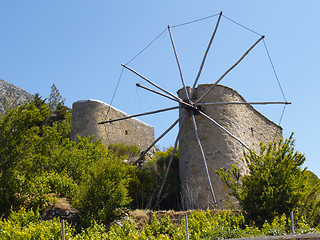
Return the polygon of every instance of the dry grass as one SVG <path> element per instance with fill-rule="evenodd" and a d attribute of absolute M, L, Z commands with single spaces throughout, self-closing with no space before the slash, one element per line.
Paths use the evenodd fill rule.
<path fill-rule="evenodd" d="M 168 216 L 173 224 L 178 227 L 182 226 L 181 225 L 181 221 L 184 219 L 186 212 L 188 216 L 189 215 L 196 211 L 200 211 L 198 210 L 178 211 L 171 210 L 167 211 L 160 211 L 142 210 L 138 209 L 140 210 L 129 211 L 128 216 L 136 225 L 139 229 L 142 229 L 145 225 L 147 222 L 149 225 L 151 221 L 154 214 L 159 219 L 163 218 L 164 216 Z M 217 213 L 221 211 L 219 210 L 211 210 L 213 213 Z"/>

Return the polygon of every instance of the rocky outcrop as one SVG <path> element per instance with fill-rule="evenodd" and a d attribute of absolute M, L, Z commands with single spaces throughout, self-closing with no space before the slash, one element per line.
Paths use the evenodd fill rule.
<path fill-rule="evenodd" d="M 0 115 L 3 115 L 6 109 L 7 109 L 18 106 L 34 98 L 34 96 L 26 91 L 8 82 L 1 79 L 0 80 Z"/>

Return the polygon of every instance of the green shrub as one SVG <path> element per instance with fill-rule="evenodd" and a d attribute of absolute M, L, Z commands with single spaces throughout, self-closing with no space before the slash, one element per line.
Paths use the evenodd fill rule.
<path fill-rule="evenodd" d="M 247 214 L 248 218 L 259 226 L 262 226 L 265 221 L 272 222 L 276 216 L 289 215 L 290 211 L 297 210 L 297 217 L 304 216 L 308 218 L 311 224 L 315 223 L 315 219 L 319 214 L 319 208 L 320 202 L 319 196 L 320 184 L 319 180 L 314 178 L 306 169 L 301 168 L 306 159 L 304 155 L 294 150 L 294 141 L 292 136 L 288 139 L 266 145 L 261 144 L 259 154 L 252 150 L 244 154 L 244 161 L 248 168 L 248 174 L 244 175 L 241 174 L 241 169 L 233 165 L 231 169 L 222 169 L 217 172 L 223 181 L 227 184 L 231 191 L 231 195 L 235 196 L 239 202 L 241 207 Z"/>
<path fill-rule="evenodd" d="M 267 220 L 263 225 L 261 230 L 265 235 L 269 236 L 270 235 L 276 236 L 274 235 L 285 235 L 288 231 L 288 225 L 287 218 L 285 214 L 281 215 L 283 216 L 276 216 L 270 224 Z"/>
<path fill-rule="evenodd" d="M 77 196 L 79 191 L 79 187 L 78 186 L 71 177 L 68 176 L 67 173 L 59 173 L 53 172 L 48 174 L 46 177 L 51 190 L 50 193 L 54 193 L 58 194 L 62 197 L 66 196 L 70 198 Z"/>
<path fill-rule="evenodd" d="M 74 202 L 76 207 L 79 209 L 83 223 L 86 227 L 89 225 L 92 219 L 99 221 L 107 225 L 113 220 L 120 216 L 122 211 L 121 209 L 127 206 L 131 200 L 128 195 L 128 189 L 127 189 L 130 179 L 129 170 L 129 166 L 110 153 L 106 158 L 101 160 L 93 165 L 88 176 L 88 179 L 80 184 L 80 190 L 79 199 Z"/>
<path fill-rule="evenodd" d="M 16 240 L 23 240 L 46 239 L 61 239 L 62 234 L 61 229 L 61 224 L 58 218 L 53 220 L 45 221 L 41 221 L 39 212 L 35 212 L 31 210 L 27 211 L 23 208 L 16 212 L 12 211 L 7 219 L 0 219 L 0 239 L 3 240 L 15 239 Z M 66 239 L 70 239 L 74 233 L 74 229 L 66 223 L 65 228 L 65 233 Z"/>
<path fill-rule="evenodd" d="M 99 224 L 95 221 L 92 221 L 90 226 L 88 228 L 84 229 L 73 238 L 75 240 L 89 240 L 96 239 L 94 240 L 111 239 L 123 239 L 121 238 L 109 238 L 108 235 L 105 225 L 101 224 Z M 117 234 L 118 236 L 121 234 Z"/>
<path fill-rule="evenodd" d="M 206 211 L 199 210 L 188 214 L 189 238 L 193 240 L 210 239 L 246 238 L 271 235 L 281 235 L 288 234 L 289 230 L 285 227 L 290 223 L 284 215 L 276 217 L 273 222 L 269 223 L 266 222 L 260 230 L 254 226 L 248 226 L 245 224 L 244 215 L 240 213 L 236 213 L 229 211 L 222 211 L 218 213 L 214 213 L 208 210 Z M 66 239 L 84 240 L 99 239 L 111 240 L 118 239 L 128 240 L 135 239 L 144 240 L 157 239 L 161 240 L 165 239 L 186 240 L 185 218 L 181 219 L 181 226 L 174 225 L 168 216 L 157 218 L 154 214 L 150 223 L 145 225 L 142 229 L 138 229 L 132 221 L 128 218 L 121 221 L 114 222 L 108 230 L 106 226 L 96 221 L 91 222 L 89 227 L 76 234 L 73 227 L 66 223 Z M 12 211 L 7 219 L 0 219 L 0 239 L 61 239 L 61 225 L 59 219 L 47 221 L 41 221 L 39 212 L 35 211 L 27 211 L 23 208 L 17 212 Z M 319 229 L 310 228 L 308 224 L 299 219 L 296 229 L 296 233 L 318 233 Z"/>
<path fill-rule="evenodd" d="M 157 152 L 155 158 L 145 162 L 141 168 L 136 168 L 132 170 L 132 180 L 129 187 L 130 195 L 133 200 L 131 206 L 134 208 L 152 208 L 156 207 L 160 209 L 179 209 L 180 203 L 179 174 L 179 153 L 177 150 L 174 156 L 172 163 L 160 200 L 161 200 L 159 206 L 156 201 L 169 161 L 173 149 L 171 146 L 167 151 L 161 152 Z"/>

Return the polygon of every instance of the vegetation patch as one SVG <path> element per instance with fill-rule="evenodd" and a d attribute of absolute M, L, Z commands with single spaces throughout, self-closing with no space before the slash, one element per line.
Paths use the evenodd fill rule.
<path fill-rule="evenodd" d="M 0 121 L 0 239 L 59 239 L 61 235 L 60 217 L 66 218 L 66 239 L 186 239 L 186 214 L 188 221 L 190 239 L 224 239 L 228 238 L 279 235 L 290 233 L 290 211 L 294 211 L 296 233 L 314 233 L 319 232 L 320 201 L 319 192 L 320 185 L 319 180 L 313 173 L 302 167 L 305 160 L 304 155 L 295 151 L 293 138 L 267 145 L 262 144 L 260 153 L 252 151 L 244 153 L 244 160 L 250 170 L 246 176 L 241 174 L 236 165 L 229 169 L 221 169 L 218 173 L 240 205 L 240 211 L 181 211 L 179 181 L 179 150 L 175 154 L 162 195 L 158 199 L 158 194 L 173 148 L 156 152 L 155 156 L 140 167 L 130 165 L 131 159 L 139 155 L 138 147 L 113 144 L 107 148 L 99 141 L 94 142 L 92 136 L 80 138 L 76 141 L 70 141 L 71 109 L 67 108 L 55 85 L 47 101 L 36 95 L 34 100 L 15 108 L 7 109 Z M 233 203 L 229 202 L 232 209 Z"/>

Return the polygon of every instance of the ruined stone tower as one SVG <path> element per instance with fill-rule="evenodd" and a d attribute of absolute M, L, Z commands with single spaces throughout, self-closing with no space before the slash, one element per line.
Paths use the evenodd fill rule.
<path fill-rule="evenodd" d="M 201 107 L 201 111 L 210 116 L 235 136 L 242 140 L 251 149 L 258 150 L 260 142 L 268 143 L 282 138 L 282 128 L 271 121 L 258 112 L 250 105 L 207 105 Z M 212 200 L 202 159 L 195 135 L 191 117 L 185 119 L 182 133 L 180 138 L 179 145 L 180 158 L 179 163 L 180 184 L 183 198 L 183 203 L 186 208 L 200 208 L 205 209 L 212 206 Z M 195 115 L 200 138 L 207 160 L 209 171 L 217 202 L 219 208 L 225 208 L 223 201 L 227 199 L 228 188 L 219 178 L 215 171 L 221 168 L 230 168 L 234 164 L 240 165 L 245 173 L 246 167 L 239 160 L 243 158 L 243 146 L 203 116 Z M 230 88 L 218 85 L 200 102 L 245 102 L 244 98 L 235 91 Z M 202 96 L 212 84 L 205 84 L 199 85 L 195 92 L 195 98 Z M 185 99 L 185 92 L 181 89 L 177 94 L 183 99 Z M 180 115 L 186 111 L 183 107 L 180 111 Z"/>
<path fill-rule="evenodd" d="M 72 110 L 71 137 L 72 140 L 77 140 L 78 135 L 82 137 L 94 135 L 94 141 L 101 139 L 102 143 L 107 146 L 111 143 L 123 143 L 126 145 L 136 145 L 141 150 L 143 150 L 149 146 L 154 140 L 154 128 L 151 126 L 135 118 L 128 119 L 108 124 L 99 125 L 98 123 L 104 121 L 112 119 L 116 119 L 129 116 L 127 114 L 103 102 L 96 100 L 81 100 L 73 103 Z"/>

